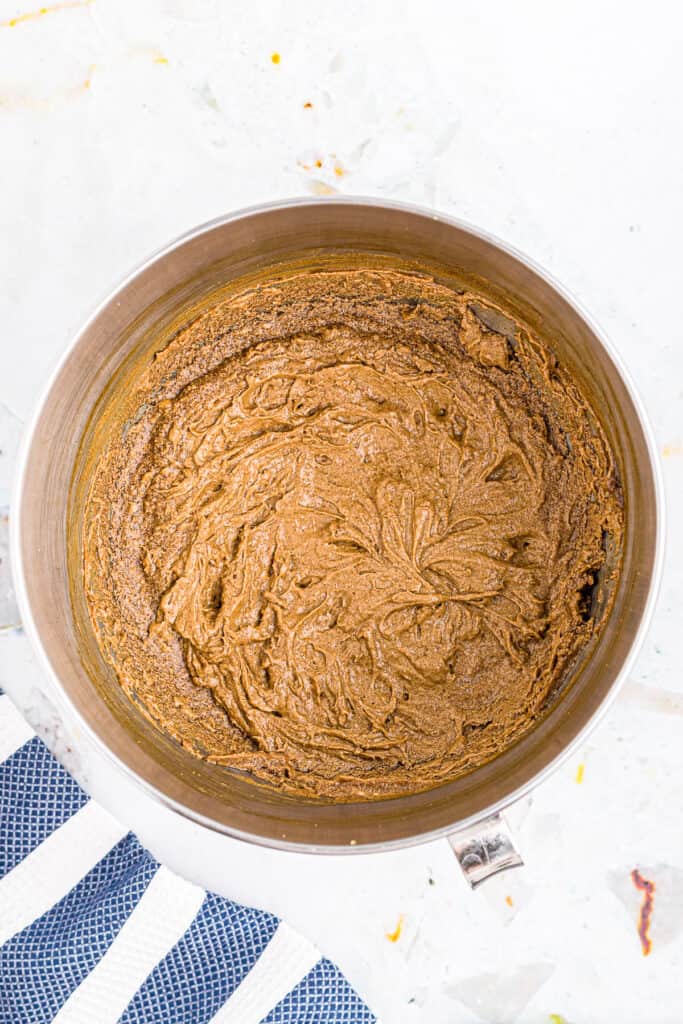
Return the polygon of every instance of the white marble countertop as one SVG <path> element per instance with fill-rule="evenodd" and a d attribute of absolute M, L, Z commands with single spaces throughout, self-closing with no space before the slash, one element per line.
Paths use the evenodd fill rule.
<path fill-rule="evenodd" d="M 653 421 L 664 467 L 670 522 L 665 577 L 654 624 L 635 670 L 610 714 L 577 757 L 509 814 L 527 865 L 470 893 L 444 841 L 386 855 L 319 858 L 249 848 L 181 820 L 137 792 L 94 751 L 74 723 L 60 714 L 19 627 L 0 635 L 0 681 L 56 752 L 94 795 L 137 833 L 161 860 L 195 882 L 283 915 L 337 961 L 386 1024 L 602 1022 L 669 1024 L 680 1021 L 683 990 L 683 619 L 683 321 L 680 314 L 683 148 L 680 131 L 682 17 L 672 4 L 617 2 L 482 4 L 346 0 L 343 5 L 275 2 L 221 4 L 218 0 L 79 0 L 46 8 L 0 0 L 0 451 L 0 505 L 8 505 L 12 450 L 48 371 L 87 312 L 133 264 L 181 231 L 226 211 L 277 197 L 338 191 L 417 201 L 470 220 L 526 251 L 563 281 L 600 321 L 634 374 Z M 651 954 L 644 958 L 636 928 L 641 897 L 629 879 L 634 866 L 656 883 Z M 399 941 L 386 939 L 403 918 Z"/>

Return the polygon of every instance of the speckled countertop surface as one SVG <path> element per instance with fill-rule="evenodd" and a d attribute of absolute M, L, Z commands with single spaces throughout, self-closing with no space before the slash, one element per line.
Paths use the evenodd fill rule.
<path fill-rule="evenodd" d="M 508 814 L 527 865 L 470 893 L 445 841 L 394 854 L 325 859 L 253 849 L 203 831 L 148 802 L 101 759 L 73 723 L 59 714 L 20 627 L 0 633 L 0 682 L 81 782 L 139 835 L 161 860 L 194 881 L 283 915 L 335 959 L 387 1024 L 603 1022 L 675 1024 L 683 1012 L 683 621 L 683 326 L 678 308 L 683 218 L 683 147 L 679 129 L 681 16 L 672 4 L 615 2 L 451 4 L 270 2 L 223 4 L 215 0 L 79 0 L 46 8 L 0 0 L 0 506 L 0 576 L 6 568 L 5 535 L 11 465 L 20 430 L 52 365 L 90 308 L 130 266 L 181 231 L 231 209 L 278 197 L 338 192 L 413 200 L 473 221 L 535 257 L 567 285 L 602 324 L 632 371 L 651 415 L 664 468 L 670 525 L 664 582 L 655 620 L 640 658 L 612 711 L 577 758 Z M 634 868 L 655 885 L 650 954 L 644 957 L 637 929 L 642 895 L 630 879 Z M 14 622 L 12 604 L 0 579 L 0 618 Z"/>

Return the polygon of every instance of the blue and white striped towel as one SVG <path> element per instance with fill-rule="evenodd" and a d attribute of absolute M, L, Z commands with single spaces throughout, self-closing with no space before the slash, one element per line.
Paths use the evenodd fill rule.
<path fill-rule="evenodd" d="M 372 1024 L 375 1018 L 331 961 L 321 958 L 315 947 L 275 917 L 206 892 L 165 869 L 95 801 L 91 801 L 30 728 L 5 695 L 0 694 L 0 1024 L 115 1024 Z"/>

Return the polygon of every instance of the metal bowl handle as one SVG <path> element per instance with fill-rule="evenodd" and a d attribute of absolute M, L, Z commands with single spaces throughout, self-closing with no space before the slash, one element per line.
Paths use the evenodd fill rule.
<path fill-rule="evenodd" d="M 473 889 L 486 880 L 499 872 L 515 867 L 522 867 L 524 862 L 515 846 L 511 831 L 500 813 L 496 813 L 469 827 L 452 833 L 448 836 L 448 840 L 465 877 Z"/>

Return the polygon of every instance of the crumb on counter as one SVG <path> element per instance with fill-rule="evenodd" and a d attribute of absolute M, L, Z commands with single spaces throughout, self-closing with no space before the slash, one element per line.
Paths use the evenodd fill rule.
<path fill-rule="evenodd" d="M 276 65 L 280 64 L 281 60 L 281 55 L 277 52 L 273 52 L 271 55 L 271 62 L 275 65 Z"/>
<path fill-rule="evenodd" d="M 400 913 L 396 928 L 391 932 L 384 933 L 387 940 L 393 943 L 397 942 L 401 936 L 404 922 L 404 915 Z"/>
<path fill-rule="evenodd" d="M 297 160 L 298 165 L 305 171 L 311 171 L 313 168 L 320 169 L 323 167 L 323 162 L 321 158 L 316 158 L 312 163 L 308 163 L 302 159 Z"/>

